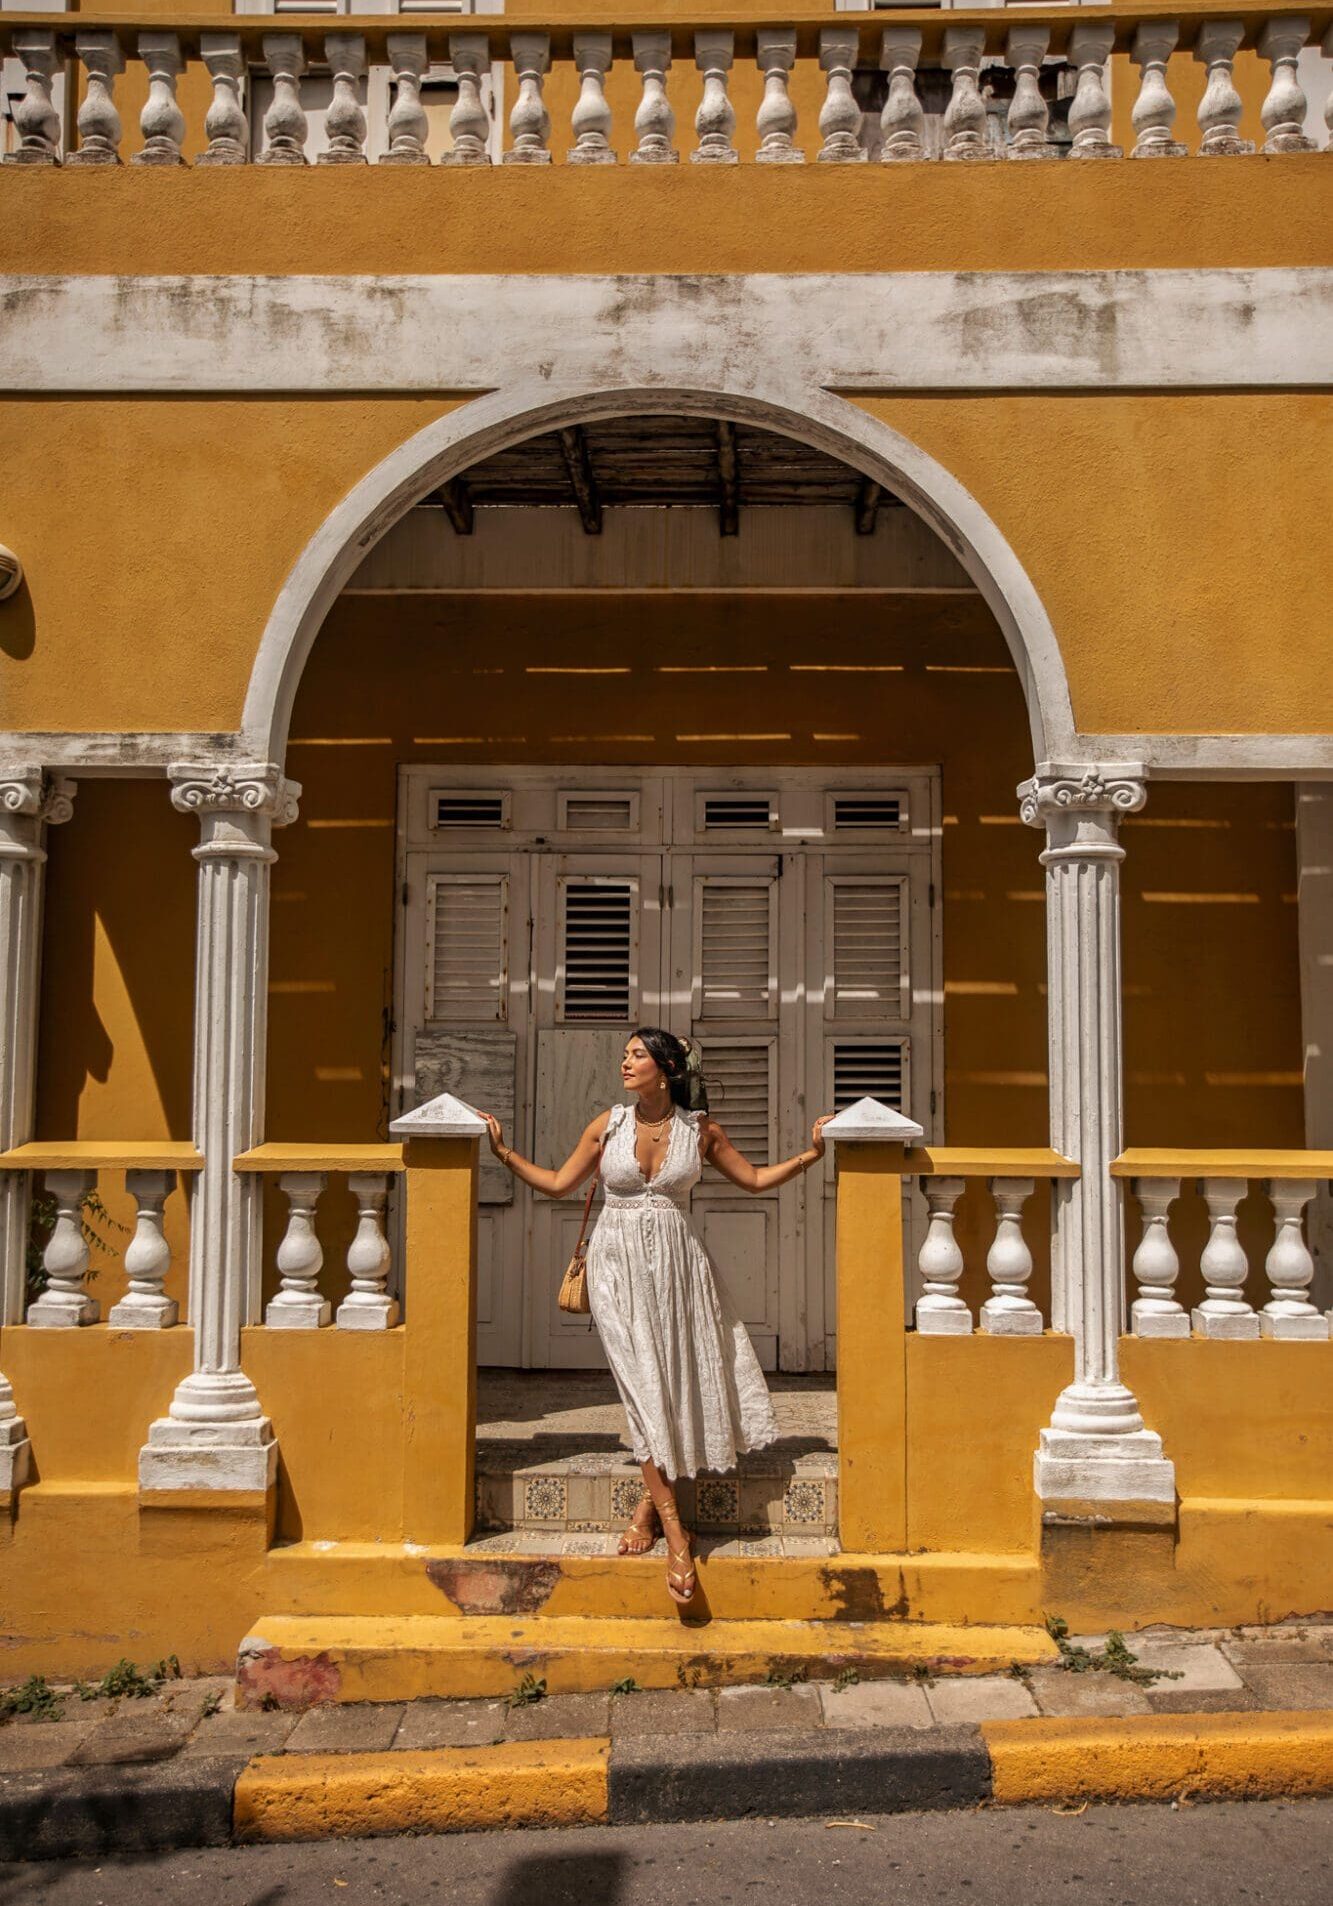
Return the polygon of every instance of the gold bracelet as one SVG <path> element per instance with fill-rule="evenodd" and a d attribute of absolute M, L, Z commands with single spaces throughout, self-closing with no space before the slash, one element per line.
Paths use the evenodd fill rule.
<path fill-rule="evenodd" d="M 501 1163 L 508 1169 L 512 1169 L 510 1162 L 513 1154 L 513 1146 L 502 1148 Z"/>

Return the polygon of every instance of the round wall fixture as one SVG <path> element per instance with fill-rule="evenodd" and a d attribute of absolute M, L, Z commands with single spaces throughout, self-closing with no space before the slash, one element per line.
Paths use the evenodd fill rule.
<path fill-rule="evenodd" d="M 17 556 L 7 547 L 0 545 L 0 600 L 6 599 L 17 591 L 23 579 L 23 571 L 21 563 Z"/>

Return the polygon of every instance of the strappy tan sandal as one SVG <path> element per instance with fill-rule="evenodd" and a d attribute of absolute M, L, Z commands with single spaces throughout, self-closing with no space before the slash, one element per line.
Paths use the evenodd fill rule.
<path fill-rule="evenodd" d="M 620 1538 L 618 1555 L 635 1555 L 646 1554 L 652 1550 L 662 1532 L 662 1527 L 656 1506 L 646 1486 L 631 1519 Z"/>
<path fill-rule="evenodd" d="M 670 1496 L 657 1508 L 665 1536 L 665 1521 L 664 1510 L 675 1518 L 684 1538 L 684 1547 L 675 1548 L 667 1535 L 667 1589 L 673 1600 L 681 1605 L 690 1604 L 697 1591 L 697 1577 L 694 1561 L 694 1539 L 692 1533 L 681 1524 L 674 1496 Z"/>

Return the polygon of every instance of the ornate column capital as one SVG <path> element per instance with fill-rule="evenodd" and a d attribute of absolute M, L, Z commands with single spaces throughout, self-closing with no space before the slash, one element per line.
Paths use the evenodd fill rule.
<path fill-rule="evenodd" d="M 1039 763 L 1033 776 L 1018 787 L 1021 820 L 1027 825 L 1050 827 L 1053 818 L 1101 815 L 1114 822 L 1124 815 L 1141 811 L 1147 800 L 1147 770 L 1141 763 L 1073 764 Z"/>
<path fill-rule="evenodd" d="M 168 768 L 172 804 L 180 811 L 205 817 L 213 815 L 248 816 L 269 821 L 274 826 L 285 826 L 296 820 L 301 784 L 286 778 L 275 763 L 247 762 L 231 764 L 172 763 Z"/>
<path fill-rule="evenodd" d="M 68 821 L 72 816 L 76 783 L 69 778 L 48 772 L 38 765 L 26 764 L 0 769 L 0 813 L 52 824 Z"/>

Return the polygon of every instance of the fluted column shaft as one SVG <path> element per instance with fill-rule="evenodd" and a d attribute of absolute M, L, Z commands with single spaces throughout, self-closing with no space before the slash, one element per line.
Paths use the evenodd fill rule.
<path fill-rule="evenodd" d="M 1023 820 L 1044 829 L 1047 909 L 1050 1131 L 1052 1147 L 1081 1164 L 1081 1176 L 1057 1185 L 1052 1250 L 1053 1327 L 1071 1333 L 1075 1343 L 1075 1378 L 1058 1400 L 1036 1457 L 1035 1486 L 1043 1498 L 1172 1500 L 1175 1475 L 1156 1435 L 1145 1428 L 1135 1398 L 1120 1380 L 1117 1349 L 1124 1318 L 1124 1231 L 1120 1190 L 1108 1169 L 1122 1148 L 1122 1084 L 1119 875 L 1124 852 L 1117 837 L 1119 819 L 1145 805 L 1144 771 L 1138 764 L 1070 767 L 1047 763 L 1019 790 Z"/>
<path fill-rule="evenodd" d="M 205 1162 L 193 1188 L 190 1229 L 189 1318 L 194 1330 L 195 1367 L 176 1389 L 168 1416 L 153 1423 L 140 1458 L 140 1487 L 145 1490 L 191 1487 L 231 1490 L 262 1490 L 272 1481 L 277 1449 L 253 1385 L 240 1369 L 240 1328 L 258 1316 L 261 1269 L 261 1187 L 256 1177 L 232 1171 L 233 1157 L 261 1142 L 263 1133 L 270 878 L 272 828 L 294 819 L 299 786 L 286 780 L 272 763 L 218 767 L 177 764 L 170 768 L 173 805 L 200 818 L 201 838 L 193 853 L 199 867 L 197 922 L 192 1135 Z"/>
<path fill-rule="evenodd" d="M 34 764 L 0 771 L 0 1150 L 9 1150 L 33 1138 L 46 825 L 71 817 L 74 783 L 46 775 Z M 30 1182 L 26 1172 L 0 1172 L 0 1324 L 17 1324 L 23 1320 L 26 1280 L 26 1253 L 30 1219 Z M 11 1386 L 0 1370 L 0 1499 L 21 1487 L 28 1473 L 29 1448 L 25 1425 L 17 1410 Z"/>

